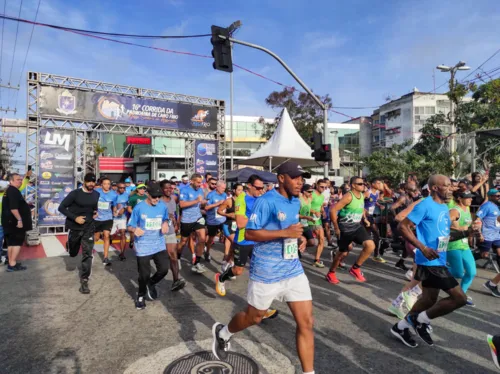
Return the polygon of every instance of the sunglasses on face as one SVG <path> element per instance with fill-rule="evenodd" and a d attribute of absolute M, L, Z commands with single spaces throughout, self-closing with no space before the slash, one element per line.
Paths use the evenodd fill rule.
<path fill-rule="evenodd" d="M 160 199 L 160 196 L 151 196 L 151 199 Z"/>
<path fill-rule="evenodd" d="M 362 183 L 352 183 L 355 185 L 359 186 L 363 186 L 366 184 Z"/>
<path fill-rule="evenodd" d="M 259 187 L 252 185 L 252 187 L 256 189 L 257 191 L 261 191 L 265 188 L 263 187 Z"/>

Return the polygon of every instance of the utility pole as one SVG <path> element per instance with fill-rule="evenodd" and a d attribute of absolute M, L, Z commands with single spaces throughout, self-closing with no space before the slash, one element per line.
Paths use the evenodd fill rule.
<path fill-rule="evenodd" d="M 230 135 L 231 139 L 230 143 L 231 155 L 230 161 L 231 170 L 234 170 L 234 131 L 233 112 L 234 90 L 233 72 L 231 70 L 230 75 Z M 235 21 L 228 27 L 229 35 L 233 35 L 234 32 L 242 25 L 241 21 Z M 234 45 L 231 41 L 231 60 L 232 62 L 233 49 Z"/>

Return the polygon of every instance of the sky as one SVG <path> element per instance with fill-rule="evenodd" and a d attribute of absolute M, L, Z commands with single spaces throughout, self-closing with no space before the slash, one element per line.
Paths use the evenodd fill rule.
<path fill-rule="evenodd" d="M 315 0 L 232 1 L 154 0 L 133 1 L 129 0 L 83 1 L 41 0 L 38 21 L 62 26 L 110 32 L 163 35 L 209 34 L 211 25 L 227 26 L 239 19 L 243 25 L 234 37 L 266 47 L 278 54 L 315 93 L 332 96 L 334 107 L 374 107 L 383 104 L 387 97 L 396 98 L 411 91 L 415 86 L 421 91 L 432 91 L 434 86 L 440 86 L 449 76 L 434 69 L 439 64 L 453 65 L 461 59 L 474 69 L 500 48 L 500 10 L 498 0 L 420 1 L 416 2 L 388 0 L 383 2 L 356 0 L 345 1 Z M 34 71 L 225 100 L 229 103 L 229 74 L 212 69 L 212 59 L 180 55 L 115 43 L 39 26 L 35 27 L 25 69 L 22 72 L 32 26 L 5 20 L 1 49 L 0 75 L 3 84 L 20 85 L 19 91 L 0 88 L 0 107 L 17 108 L 17 113 L 1 113 L 6 117 L 26 118 L 26 71 Z M 234 115 L 274 117 L 278 112 L 266 106 L 265 99 L 270 93 L 284 87 L 235 67 L 234 78 Z M 238 45 L 234 49 L 234 62 L 257 73 L 289 86 L 299 87 L 291 76 L 270 56 L 260 51 Z M 124 40 L 161 48 L 210 55 L 212 47 L 210 37 L 198 39 L 166 40 Z M 0 12 L 15 17 L 19 16 L 21 0 L 0 0 Z M 39 0 L 23 0 L 20 18 L 34 19 Z M 360 109 L 337 109 L 351 117 L 372 114 L 373 108 Z M 483 67 L 486 71 L 500 66 L 500 53 Z M 332 113 L 329 122 L 341 122 L 350 118 Z M 460 71 L 458 78 L 467 74 Z"/>

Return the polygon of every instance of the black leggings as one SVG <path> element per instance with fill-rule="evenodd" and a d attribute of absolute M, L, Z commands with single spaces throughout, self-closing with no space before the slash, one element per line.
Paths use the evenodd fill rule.
<path fill-rule="evenodd" d="M 88 280 L 91 274 L 93 257 L 94 239 L 94 234 L 95 226 L 93 222 L 84 226 L 82 230 L 70 230 L 68 234 L 67 247 L 70 257 L 77 257 L 81 247 L 82 252 L 82 267 L 80 276 L 82 280 Z"/>
<path fill-rule="evenodd" d="M 169 256 L 166 250 L 162 250 L 152 255 L 144 256 L 137 257 L 138 272 L 139 274 L 138 281 L 139 287 L 138 296 L 145 296 L 147 291 L 147 287 L 148 283 L 155 284 L 159 282 L 167 275 L 169 267 Z M 157 270 L 155 274 L 151 278 L 151 260 L 154 262 Z"/>

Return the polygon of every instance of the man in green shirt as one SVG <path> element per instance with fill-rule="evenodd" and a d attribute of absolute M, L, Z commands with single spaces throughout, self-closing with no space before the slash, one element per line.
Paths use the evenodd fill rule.
<path fill-rule="evenodd" d="M 323 216 L 324 206 L 324 202 L 325 196 L 322 194 L 326 187 L 326 183 L 323 179 L 319 179 L 316 184 L 316 188 L 312 194 L 312 198 L 310 212 L 312 216 L 315 220 L 308 222 L 309 225 L 318 239 L 318 246 L 316 252 L 315 261 L 312 265 L 319 268 L 324 268 L 324 263 L 320 260 L 321 254 L 324 248 L 325 236 L 321 218 Z"/>

